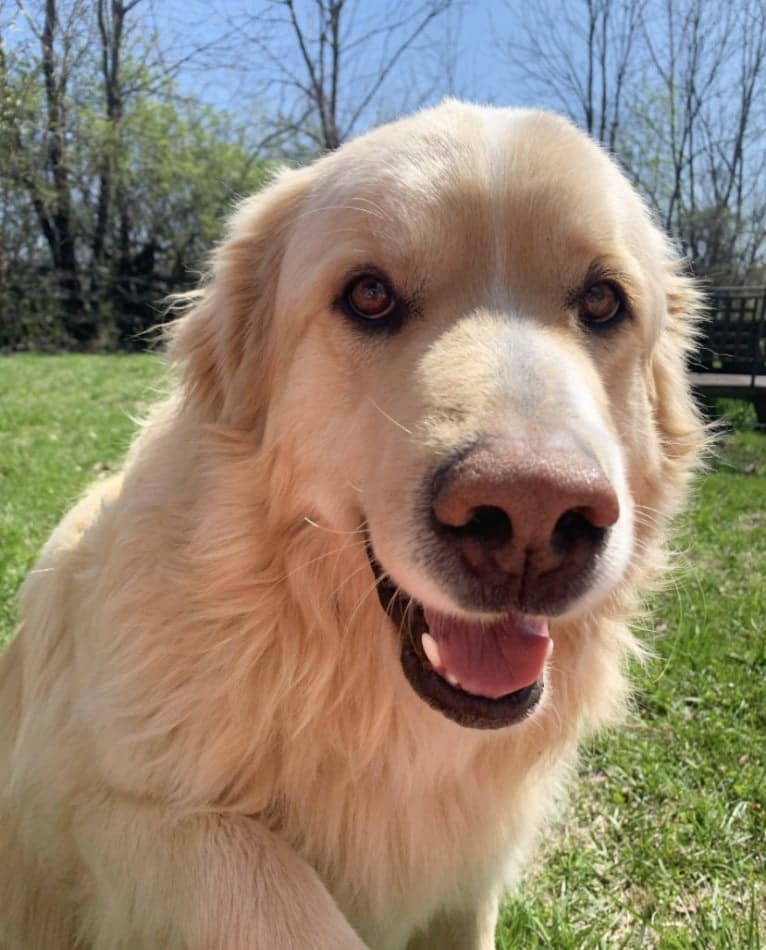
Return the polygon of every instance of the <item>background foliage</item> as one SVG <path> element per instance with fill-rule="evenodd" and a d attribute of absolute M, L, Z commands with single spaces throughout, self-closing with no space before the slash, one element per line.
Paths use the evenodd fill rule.
<path fill-rule="evenodd" d="M 262 185 L 277 160 L 306 161 L 377 121 L 440 98 L 445 92 L 487 98 L 480 87 L 467 88 L 458 80 L 459 26 L 480 13 L 458 0 L 390 0 L 376 5 L 362 0 L 266 0 L 248 5 L 233 1 L 185 46 L 182 58 L 172 61 L 151 0 L 0 0 L 0 348 L 134 349 L 147 345 L 141 331 L 160 320 L 162 298 L 195 282 L 232 202 Z M 505 0 L 510 28 L 494 37 L 495 58 L 508 75 L 508 105 L 522 88 L 569 115 L 613 151 L 687 253 L 697 273 L 719 283 L 765 283 L 766 274 L 766 6 L 759 0 L 571 0 L 533 4 Z M 231 91 L 226 107 L 202 103 L 192 82 L 203 75 L 224 76 Z"/>

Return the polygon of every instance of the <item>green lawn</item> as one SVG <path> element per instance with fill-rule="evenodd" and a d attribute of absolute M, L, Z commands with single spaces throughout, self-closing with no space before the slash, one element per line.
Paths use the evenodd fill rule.
<path fill-rule="evenodd" d="M 766 942 L 766 640 L 762 630 L 766 609 L 766 434 L 743 430 L 727 438 L 711 471 L 700 480 L 693 510 L 686 516 L 678 542 L 683 566 L 672 589 L 656 603 L 654 628 L 644 632 L 658 659 L 636 672 L 637 701 L 627 726 L 600 739 L 582 758 L 580 786 L 573 792 L 566 821 L 550 830 L 520 897 L 507 903 L 498 940 L 501 948 L 665 947 L 670 948 L 759 948 Z M 116 464 L 129 441 L 135 422 L 163 385 L 160 361 L 148 356 L 23 356 L 0 359 L 0 641 L 11 635 L 15 591 L 52 526 L 89 480 Z"/>
<path fill-rule="evenodd" d="M 135 430 L 135 421 L 155 399 L 158 388 L 164 384 L 160 359 L 141 355 L 97 356 L 22 355 L 0 358 L 0 643 L 12 630 L 15 592 L 53 527 L 90 481 L 119 462 Z"/>

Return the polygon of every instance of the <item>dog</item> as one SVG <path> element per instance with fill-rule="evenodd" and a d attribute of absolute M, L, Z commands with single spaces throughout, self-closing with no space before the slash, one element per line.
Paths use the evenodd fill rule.
<path fill-rule="evenodd" d="M 119 474 L 96 483 L 57 527 L 22 590 L 20 627 L 0 667 L 0 946 L 5 950 L 292 950 L 490 949 L 502 893 L 517 880 L 571 770 L 580 737 L 619 717 L 627 696 L 627 660 L 641 649 L 625 625 L 663 569 L 667 521 L 682 505 L 705 434 L 685 373 L 700 304 L 693 282 L 633 188 L 605 152 L 564 119 L 542 112 L 447 102 L 359 137 L 303 169 L 287 170 L 237 208 L 204 282 L 169 327 L 169 357 L 179 367 L 175 391 L 146 420 Z"/>

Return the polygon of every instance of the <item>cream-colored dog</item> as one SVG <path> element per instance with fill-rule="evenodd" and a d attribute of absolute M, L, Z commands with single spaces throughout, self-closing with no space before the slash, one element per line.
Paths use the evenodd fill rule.
<path fill-rule="evenodd" d="M 120 475 L 97 484 L 58 526 L 23 590 L 21 626 L 0 667 L 0 946 L 5 950 L 213 950 L 490 949 L 500 895 L 522 866 L 573 758 L 579 736 L 618 713 L 625 694 L 624 663 L 635 645 L 624 623 L 658 566 L 666 520 L 679 504 L 703 434 L 684 374 L 698 297 L 639 199 L 607 155 L 567 122 L 540 112 L 483 108 L 452 102 L 364 136 L 303 170 L 285 172 L 237 210 L 205 284 L 172 329 L 171 354 L 184 373 L 175 395 L 156 410 L 135 442 Z"/>

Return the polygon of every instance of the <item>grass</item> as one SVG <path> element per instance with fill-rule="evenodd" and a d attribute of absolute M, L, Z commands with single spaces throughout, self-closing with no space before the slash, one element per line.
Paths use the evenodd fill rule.
<path fill-rule="evenodd" d="M 15 592 L 53 527 L 90 481 L 119 462 L 135 429 L 134 419 L 153 401 L 162 377 L 160 359 L 140 355 L 98 356 L 22 355 L 0 358 L 0 644 L 13 627 Z"/>
<path fill-rule="evenodd" d="M 679 542 L 685 567 L 671 590 L 656 602 L 654 628 L 643 632 L 657 659 L 636 675 L 637 699 L 627 726 L 596 741 L 582 757 L 580 782 L 573 793 L 565 820 L 550 830 L 520 895 L 506 902 L 498 935 L 499 948 L 722 948 L 754 950 L 766 944 L 766 638 L 762 629 L 766 612 L 766 434 L 741 429 L 727 437 L 710 472 L 699 481 L 695 502 L 685 518 Z M 134 429 L 133 419 L 154 399 L 163 377 L 159 360 L 145 356 L 23 356 L 0 359 L 0 642 L 12 633 L 15 591 L 54 524 L 89 480 L 118 463 Z"/>

